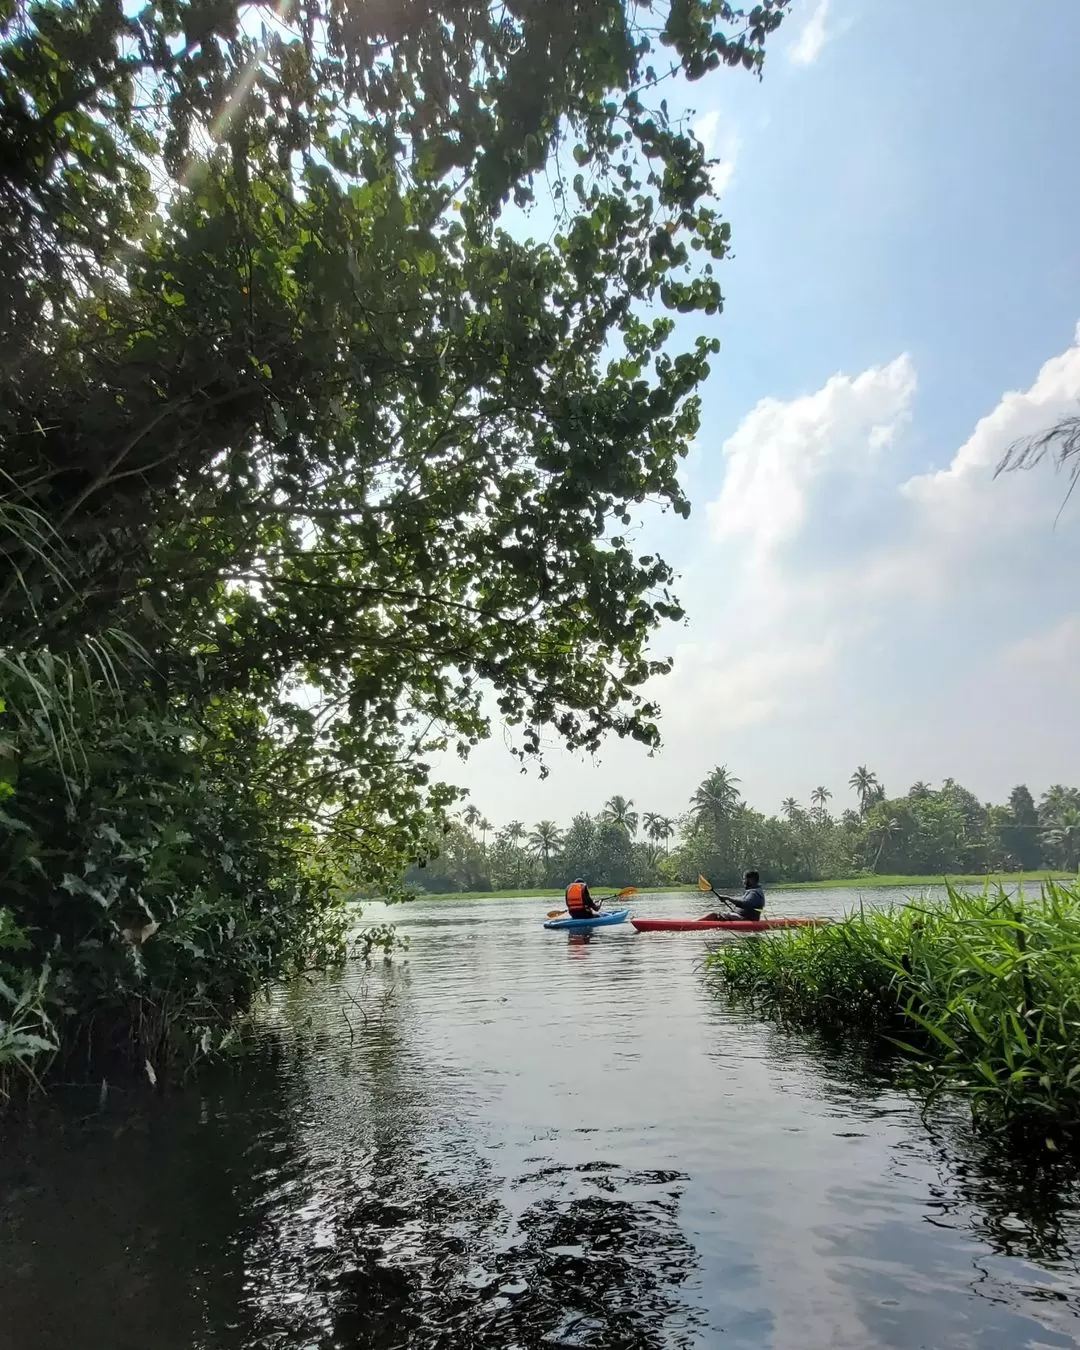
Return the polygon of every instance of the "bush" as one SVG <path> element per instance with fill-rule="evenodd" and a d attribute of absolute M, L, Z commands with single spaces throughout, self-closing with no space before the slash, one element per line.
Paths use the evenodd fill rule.
<path fill-rule="evenodd" d="M 233 1019 L 267 982 L 310 962 L 326 962 L 342 952 L 345 917 L 332 874 L 319 865 L 318 842 L 267 794 L 259 763 L 274 747 L 243 719 L 224 715 L 198 728 L 135 694 L 121 701 L 96 686 L 93 714 L 86 705 L 91 687 L 73 679 L 60 704 L 43 682 L 33 689 L 9 667 L 0 673 L 8 707 L 0 722 L 3 775 L 0 786 L 0 1045 L 0 1088 L 8 1092 L 19 1070 L 32 1075 L 51 1059 L 103 1074 L 134 1066 L 154 1077 L 171 1058 L 192 1061 L 219 1046 Z M 79 737 L 61 745 L 64 710 Z"/>
<path fill-rule="evenodd" d="M 1058 1122 L 1067 1125 L 1080 1119 L 1080 887 L 1047 883 L 1035 902 L 997 887 L 972 896 L 951 888 L 941 904 L 911 904 L 894 910 L 861 912 L 833 925 L 773 934 L 764 939 L 722 947 L 708 957 L 708 968 L 730 990 L 785 1020 L 833 1028 L 860 1028 L 890 1035 L 921 1063 L 934 1089 L 955 1088 L 970 1096 L 976 1114 L 987 1121 L 1017 1123 Z"/>

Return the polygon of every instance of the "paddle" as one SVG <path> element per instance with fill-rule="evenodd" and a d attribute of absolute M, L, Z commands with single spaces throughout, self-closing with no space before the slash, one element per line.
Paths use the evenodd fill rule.
<path fill-rule="evenodd" d="M 638 888 L 634 887 L 627 887 L 617 893 L 599 898 L 596 903 L 600 904 L 615 899 L 620 899 L 637 893 Z M 567 911 L 566 909 L 548 912 L 547 919 L 556 919 L 566 915 Z"/>
<path fill-rule="evenodd" d="M 699 873 L 698 884 L 698 889 L 702 892 L 711 892 L 717 899 L 730 906 L 732 903 L 730 897 L 723 896 L 716 892 L 710 881 Z"/>

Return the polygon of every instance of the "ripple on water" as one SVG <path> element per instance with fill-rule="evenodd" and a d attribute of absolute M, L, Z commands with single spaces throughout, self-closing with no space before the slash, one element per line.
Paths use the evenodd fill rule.
<path fill-rule="evenodd" d="M 697 934 L 638 937 L 627 927 L 590 936 L 544 933 L 539 923 L 548 901 L 420 904 L 402 913 L 414 941 L 409 961 L 294 987 L 276 996 L 253 1056 L 165 1102 L 117 1096 L 100 1115 L 53 1107 L 0 1148 L 0 1296 L 5 1350 L 146 1350 L 277 1350 L 281 1347 L 604 1347 L 608 1350 L 688 1348 L 998 1347 L 1075 1345 L 1080 1327 L 1079 1229 L 1076 1180 L 1064 1159 L 1052 1173 L 1000 1158 L 953 1117 L 924 1123 L 881 1059 L 816 1037 L 779 1032 L 708 996 L 697 974 L 703 945 Z M 799 894 L 782 908 L 804 913 L 850 905 L 854 897 Z M 639 912 L 685 913 L 689 897 L 640 898 Z"/>

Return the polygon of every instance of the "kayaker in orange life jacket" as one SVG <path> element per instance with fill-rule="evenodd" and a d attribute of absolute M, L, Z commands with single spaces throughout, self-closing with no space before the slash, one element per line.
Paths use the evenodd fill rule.
<path fill-rule="evenodd" d="M 576 878 L 565 890 L 565 902 L 566 908 L 571 918 L 579 919 L 595 917 L 601 912 L 600 903 L 593 900 L 587 884 L 583 878 Z"/>
<path fill-rule="evenodd" d="M 741 899 L 725 896 L 716 897 L 735 909 L 734 914 L 729 911 L 719 911 L 702 916 L 708 920 L 730 920 L 734 919 L 754 921 L 760 921 L 765 904 L 765 895 L 760 883 L 759 872 L 752 870 L 746 872 L 744 878 L 744 894 Z"/>

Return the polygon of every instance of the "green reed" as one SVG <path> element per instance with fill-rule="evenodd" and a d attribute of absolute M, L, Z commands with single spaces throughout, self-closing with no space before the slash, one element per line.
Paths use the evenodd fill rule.
<path fill-rule="evenodd" d="M 1026 899 L 999 886 L 973 895 L 951 888 L 940 903 L 920 902 L 890 910 L 861 912 L 833 925 L 771 934 L 765 938 L 721 947 L 707 958 L 707 968 L 733 993 L 751 1001 L 769 1015 L 803 1024 L 881 1032 L 914 1056 L 934 1089 L 953 1088 L 969 1094 L 976 1114 L 999 1123 L 1080 1125 L 1080 886 L 1046 882 L 1038 899 Z"/>

